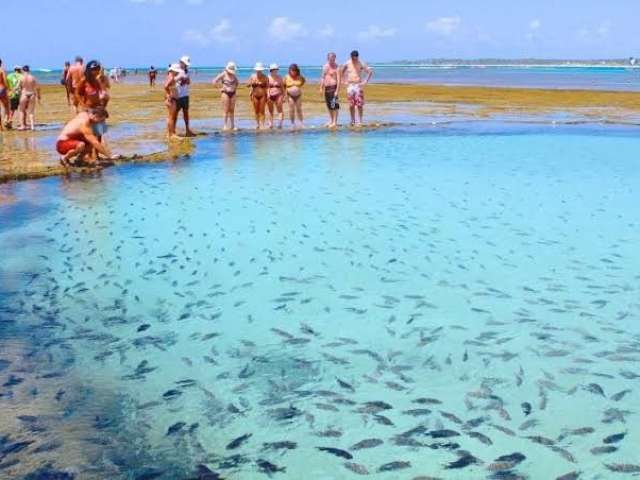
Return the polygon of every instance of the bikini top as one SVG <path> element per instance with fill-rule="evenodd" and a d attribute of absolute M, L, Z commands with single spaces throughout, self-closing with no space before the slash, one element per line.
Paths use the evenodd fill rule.
<path fill-rule="evenodd" d="M 238 82 L 237 78 L 232 80 L 225 76 L 224 76 L 221 81 L 224 90 L 227 91 L 235 91 L 237 88 Z"/>
<path fill-rule="evenodd" d="M 277 89 L 279 90 L 283 88 L 283 82 L 281 78 L 279 79 L 273 79 L 270 77 L 268 77 L 268 84 L 270 89 Z"/>
<path fill-rule="evenodd" d="M 264 77 L 266 78 L 264 80 L 260 80 L 256 77 L 252 82 L 252 84 L 251 84 L 253 88 L 259 87 L 263 88 L 267 88 L 269 82 L 268 78 Z"/>
<path fill-rule="evenodd" d="M 298 87 L 298 88 L 302 87 L 305 83 L 305 81 L 306 81 L 304 77 L 300 76 L 296 79 L 291 78 L 288 74 L 285 80 L 285 84 L 286 88 L 294 87 Z"/>

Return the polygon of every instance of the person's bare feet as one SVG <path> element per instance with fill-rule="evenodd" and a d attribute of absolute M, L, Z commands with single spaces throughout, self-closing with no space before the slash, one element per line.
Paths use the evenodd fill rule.
<path fill-rule="evenodd" d="M 185 134 L 185 137 L 193 137 L 197 136 L 197 134 L 190 130 L 187 130 Z"/>

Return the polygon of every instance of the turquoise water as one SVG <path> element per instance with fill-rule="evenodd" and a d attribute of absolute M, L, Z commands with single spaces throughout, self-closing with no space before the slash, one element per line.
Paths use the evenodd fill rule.
<path fill-rule="evenodd" d="M 463 126 L 445 129 L 218 137 L 201 141 L 193 158 L 172 163 L 113 168 L 93 178 L 44 180 L 3 186 L 0 194 L 11 200 L 0 208 L 0 409 L 0 478 L 21 478 L 31 472 L 66 472 L 66 478 L 162 479 L 211 478 L 246 479 L 267 477 L 299 479 L 374 478 L 555 478 L 573 471 L 588 479 L 612 478 L 611 469 L 638 468 L 640 351 L 639 313 L 640 167 L 636 159 L 640 143 L 636 130 L 486 126 Z"/>
<path fill-rule="evenodd" d="M 427 65 L 374 65 L 375 73 L 372 82 L 377 83 L 387 83 L 391 82 L 448 85 L 546 88 L 640 91 L 640 69 L 621 66 L 586 66 L 582 67 L 554 66 L 475 66 L 453 65 L 449 66 Z M 197 66 L 191 81 L 209 83 L 211 79 L 223 70 L 223 66 L 217 67 L 201 67 Z M 124 81 L 128 83 L 147 83 L 147 68 L 142 69 L 128 69 L 128 75 Z M 58 83 L 61 71 L 35 73 L 39 80 L 44 83 Z M 302 73 L 310 80 L 318 81 L 321 73 L 321 66 L 302 66 Z M 246 80 L 252 74 L 252 67 L 241 67 L 238 72 L 242 81 Z"/>

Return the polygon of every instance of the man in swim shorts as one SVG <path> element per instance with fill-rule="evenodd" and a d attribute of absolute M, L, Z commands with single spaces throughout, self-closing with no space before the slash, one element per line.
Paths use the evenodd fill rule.
<path fill-rule="evenodd" d="M 179 59 L 180 68 L 183 70 L 177 75 L 176 79 L 177 94 L 178 96 L 176 106 L 176 117 L 182 109 L 186 132 L 184 136 L 191 137 L 196 135 L 190 130 L 189 115 L 189 88 L 191 83 L 188 69 L 190 66 L 190 57 L 184 56 Z"/>
<path fill-rule="evenodd" d="M 9 126 L 10 109 L 9 100 L 9 93 L 8 82 L 6 74 L 2 66 L 2 60 L 0 60 L 0 130 L 4 130 L 4 122 Z M 2 121 L 2 111 L 4 111 L 5 118 L 5 122 Z"/>
<path fill-rule="evenodd" d="M 327 125 L 328 128 L 333 128 L 337 127 L 337 122 L 339 110 L 338 95 L 340 86 L 339 83 L 339 67 L 336 61 L 336 55 L 334 52 L 330 52 L 327 56 L 327 61 L 322 70 L 320 85 L 320 91 L 324 98 L 329 116 L 329 122 Z"/>
<path fill-rule="evenodd" d="M 13 117 L 18 110 L 20 101 L 21 92 L 20 87 L 23 76 L 22 71 L 22 67 L 18 66 L 14 66 L 14 71 L 7 76 L 7 83 L 9 91 L 8 95 L 10 104 L 10 111 L 7 124 L 7 128 L 12 128 Z"/>
<path fill-rule="evenodd" d="M 58 138 L 56 144 L 56 150 L 61 156 L 61 164 L 66 167 L 71 165 L 72 158 L 76 162 L 91 158 L 91 154 L 93 150 L 102 155 L 108 158 L 112 155 L 107 147 L 98 139 L 94 132 L 94 126 L 104 121 L 108 118 L 108 114 L 104 107 L 99 106 L 95 108 L 80 112 L 70 121 L 65 125 Z M 92 160 L 87 163 L 93 163 L 96 161 Z"/>
<path fill-rule="evenodd" d="M 364 88 L 370 80 L 373 74 L 373 70 L 365 63 L 359 60 L 359 52 L 355 50 L 351 52 L 350 59 L 341 67 L 340 74 L 340 84 L 346 83 L 347 87 L 347 97 L 349 102 L 352 126 L 356 126 L 356 108 L 358 115 L 358 124 L 362 126 L 364 101 Z"/>
<path fill-rule="evenodd" d="M 78 89 L 84 77 L 84 69 L 83 58 L 78 55 L 75 59 L 75 63 L 69 68 L 66 79 L 66 85 L 68 90 L 72 95 L 72 102 L 77 113 L 80 109 L 81 99 L 80 93 Z"/>

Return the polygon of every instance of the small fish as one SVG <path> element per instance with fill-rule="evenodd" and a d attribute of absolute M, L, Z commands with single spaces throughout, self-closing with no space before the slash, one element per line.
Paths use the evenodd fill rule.
<path fill-rule="evenodd" d="M 525 416 L 527 416 L 531 414 L 532 409 L 532 405 L 528 402 L 523 402 L 521 405 L 521 407 Z"/>
<path fill-rule="evenodd" d="M 640 473 L 640 465 L 634 464 L 623 464 L 618 463 L 614 464 L 605 464 L 605 467 L 611 471 L 615 472 L 628 473 Z"/>
<path fill-rule="evenodd" d="M 600 455 L 612 453 L 618 450 L 618 447 L 612 445 L 609 445 L 605 446 L 600 446 L 590 449 L 590 452 L 594 455 Z"/>
<path fill-rule="evenodd" d="M 182 430 L 185 425 L 186 427 L 186 422 L 177 422 L 169 427 L 166 433 L 167 436 L 175 434 Z"/>
<path fill-rule="evenodd" d="M 472 438 L 476 439 L 482 443 L 486 445 L 492 445 L 493 443 L 491 439 L 487 436 L 479 432 L 471 431 L 470 431 L 466 434 Z"/>
<path fill-rule="evenodd" d="M 344 465 L 348 470 L 350 470 L 355 473 L 361 475 L 369 475 L 369 472 L 367 468 L 363 465 L 357 463 L 351 462 L 345 462 Z"/>
<path fill-rule="evenodd" d="M 446 429 L 442 429 L 440 430 L 436 430 L 430 431 L 427 435 L 431 436 L 433 438 L 448 438 L 457 436 L 461 435 L 457 432 L 452 430 Z"/>
<path fill-rule="evenodd" d="M 231 450 L 235 449 L 239 447 L 247 441 L 252 435 L 253 434 L 249 433 L 238 437 L 229 443 L 226 447 L 227 450 Z"/>
<path fill-rule="evenodd" d="M 353 393 L 355 390 L 353 386 L 345 381 L 341 380 L 341 379 L 336 377 L 337 382 L 340 387 Z"/>
<path fill-rule="evenodd" d="M 384 442 L 383 440 L 375 438 L 370 438 L 372 439 L 366 439 L 359 442 L 351 446 L 351 450 L 358 450 L 372 448 L 382 445 Z"/>
<path fill-rule="evenodd" d="M 280 467 L 266 460 L 262 459 L 257 459 L 256 463 L 260 470 L 265 473 L 270 474 L 281 472 L 286 472 L 286 467 Z"/>
<path fill-rule="evenodd" d="M 605 393 L 602 387 L 599 385 L 595 383 L 591 383 L 584 387 L 584 389 L 590 392 L 601 396 L 606 397 Z"/>
<path fill-rule="evenodd" d="M 555 479 L 557 480 L 578 480 L 580 476 L 580 472 L 573 471 L 568 473 L 567 473 L 560 476 Z"/>
<path fill-rule="evenodd" d="M 400 470 L 412 467 L 411 466 L 411 463 L 407 461 L 395 461 L 384 464 L 378 468 L 378 472 L 387 472 Z"/>
<path fill-rule="evenodd" d="M 611 399 L 615 401 L 619 401 L 625 396 L 629 393 L 631 393 L 631 390 L 629 389 L 625 389 L 611 396 Z"/>
<path fill-rule="evenodd" d="M 470 465 L 476 464 L 481 462 L 477 458 L 470 454 L 465 453 L 456 460 L 447 464 L 444 468 L 447 469 L 457 469 L 464 468 Z"/>
<path fill-rule="evenodd" d="M 627 432 L 621 432 L 623 433 L 613 434 L 604 438 L 603 441 L 604 444 L 611 444 L 619 442 L 624 439 L 627 434 Z"/>
<path fill-rule="evenodd" d="M 149 324 L 142 324 L 137 328 L 137 332 L 142 332 L 147 330 L 152 326 Z"/>
<path fill-rule="evenodd" d="M 321 451 L 349 460 L 353 459 L 353 455 L 347 451 L 345 450 L 340 449 L 331 447 L 315 447 L 320 451 Z"/>
<path fill-rule="evenodd" d="M 273 442 L 263 443 L 263 449 L 272 450 L 292 450 L 297 448 L 297 443 L 289 441 L 280 441 L 278 442 Z"/>

